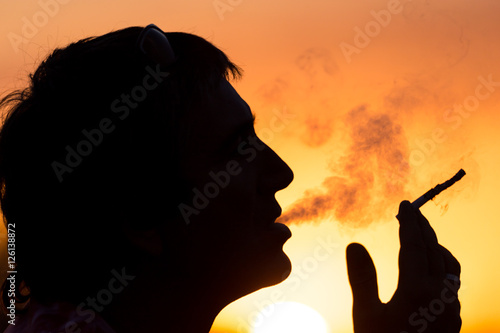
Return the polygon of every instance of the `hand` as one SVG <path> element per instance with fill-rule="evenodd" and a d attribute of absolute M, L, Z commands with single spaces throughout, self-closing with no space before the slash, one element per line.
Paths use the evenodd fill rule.
<path fill-rule="evenodd" d="M 349 245 L 346 252 L 349 279 L 353 296 L 353 321 L 355 333 L 454 333 L 459 332 L 461 327 L 460 306 L 457 294 L 460 282 L 454 280 L 460 277 L 460 264 L 448 250 L 439 244 L 435 233 L 425 217 L 407 201 L 403 201 L 400 205 L 397 217 L 400 223 L 399 279 L 397 288 L 391 300 L 385 304 L 380 301 L 375 267 L 369 254 L 362 245 L 354 243 Z"/>

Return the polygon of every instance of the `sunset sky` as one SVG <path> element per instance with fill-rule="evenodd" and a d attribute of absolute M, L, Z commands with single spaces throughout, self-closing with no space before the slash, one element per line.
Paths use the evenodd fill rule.
<path fill-rule="evenodd" d="M 329 333 L 351 333 L 351 294 L 346 274 L 345 249 L 350 242 L 361 242 L 370 252 L 376 264 L 382 300 L 389 300 L 397 285 L 398 223 L 395 217 L 400 201 L 415 199 L 462 168 L 468 173 L 461 181 L 421 209 L 437 232 L 440 242 L 458 258 L 462 265 L 460 297 L 462 304 L 463 333 L 500 333 L 500 240 L 499 208 L 500 168 L 500 2 L 496 0 L 275 0 L 194 0 L 172 1 L 51 0 L 33 1 L 0 1 L 0 74 L 1 93 L 25 86 L 27 76 L 52 49 L 83 38 L 130 26 L 154 23 L 164 30 L 190 32 L 206 38 L 227 53 L 245 72 L 243 79 L 233 84 L 257 115 L 257 133 L 294 169 L 295 181 L 277 196 L 286 216 L 300 204 L 307 208 L 312 201 L 325 203 L 308 209 L 317 213 L 297 218 L 291 226 L 293 236 L 284 247 L 294 266 L 291 277 L 282 284 L 262 290 L 231 304 L 216 319 L 212 332 L 252 332 L 274 312 L 264 307 L 276 301 L 303 303 L 318 312 L 326 321 Z M 278 130 L 271 125 L 277 116 L 283 125 Z"/>

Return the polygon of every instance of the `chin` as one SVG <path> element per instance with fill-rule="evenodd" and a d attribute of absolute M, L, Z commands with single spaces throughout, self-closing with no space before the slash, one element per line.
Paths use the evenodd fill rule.
<path fill-rule="evenodd" d="M 235 264 L 231 270 L 225 270 L 226 274 L 223 285 L 226 291 L 233 290 L 232 294 L 235 299 L 242 297 L 263 288 L 269 287 L 278 284 L 282 282 L 290 275 L 292 266 L 289 258 L 283 250 L 283 243 L 276 242 L 267 246 L 263 247 L 260 242 L 259 246 L 253 246 L 253 251 L 246 250 L 244 255 L 237 256 L 237 260 L 233 257 L 232 263 Z"/>
<path fill-rule="evenodd" d="M 255 270 L 253 274 L 255 278 L 255 284 L 254 289 L 256 290 L 278 284 L 282 282 L 290 275 L 292 266 L 289 258 L 281 249 L 277 253 L 269 255 L 269 253 L 263 262 L 262 260 L 259 266 Z"/>
<path fill-rule="evenodd" d="M 278 284 L 284 281 L 291 274 L 291 262 L 287 255 L 281 250 L 271 253 L 267 252 L 265 257 L 259 256 L 259 259 L 254 256 L 251 260 L 241 261 L 242 265 L 237 269 L 229 271 L 226 270 L 226 274 L 221 279 L 217 279 L 218 286 L 220 287 L 218 297 L 223 297 L 226 301 L 226 305 L 240 298 L 250 294 L 258 290 Z"/>
<path fill-rule="evenodd" d="M 288 256 L 282 251 L 281 252 L 277 257 L 277 260 L 275 261 L 271 271 L 270 274 L 274 279 L 274 281 L 273 285 L 284 281 L 290 275 L 292 267 L 291 262 Z"/>

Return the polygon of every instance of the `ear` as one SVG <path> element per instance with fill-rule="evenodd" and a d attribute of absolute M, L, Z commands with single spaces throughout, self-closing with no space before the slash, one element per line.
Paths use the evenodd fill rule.
<path fill-rule="evenodd" d="M 151 255 L 152 256 L 160 256 L 163 252 L 164 248 L 161 233 L 162 232 L 160 228 L 155 227 L 145 230 L 133 228 L 128 225 L 123 226 L 123 232 L 126 237 L 132 245 L 141 251 Z"/>

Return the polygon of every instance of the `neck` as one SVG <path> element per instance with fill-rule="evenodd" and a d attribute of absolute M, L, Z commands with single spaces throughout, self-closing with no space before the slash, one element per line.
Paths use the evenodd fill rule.
<path fill-rule="evenodd" d="M 143 332 L 160 333 L 167 332 L 208 333 L 217 315 L 228 302 L 221 301 L 213 294 L 214 289 L 206 285 L 199 285 L 199 281 L 195 282 L 190 279 L 169 279 L 165 276 L 161 277 L 157 274 L 140 274 L 110 305 L 103 316 L 118 333 L 136 333 Z"/>

